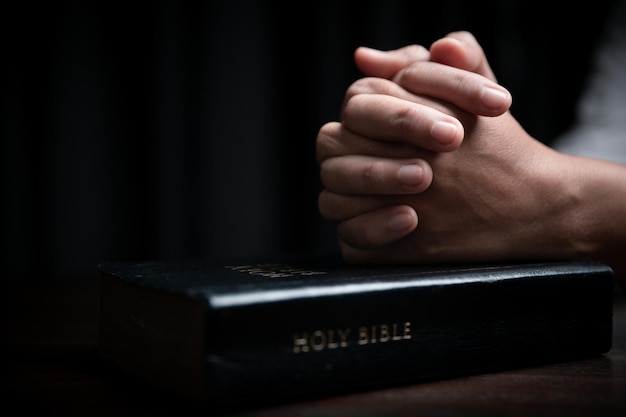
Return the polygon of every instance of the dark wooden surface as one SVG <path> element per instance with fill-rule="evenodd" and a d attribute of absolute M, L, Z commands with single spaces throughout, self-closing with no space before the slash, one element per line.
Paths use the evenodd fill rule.
<path fill-rule="evenodd" d="M 159 416 L 226 415 L 234 417 L 275 416 L 461 416 L 626 416 L 626 296 L 620 292 L 615 295 L 613 349 L 607 354 L 583 360 L 488 374 L 464 377 L 346 395 L 234 410 L 217 411 L 211 406 L 191 404 L 123 375 L 103 363 L 97 355 L 97 283 L 95 273 L 93 278 L 33 281 L 24 278 L 19 285 L 9 286 L 2 295 L 2 354 L 3 365 L 1 394 L 4 408 L 14 410 L 11 415 L 39 412 L 44 415 L 119 416 Z"/>

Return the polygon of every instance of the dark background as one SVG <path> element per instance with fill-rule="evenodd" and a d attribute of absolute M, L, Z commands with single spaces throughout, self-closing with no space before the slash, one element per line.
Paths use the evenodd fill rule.
<path fill-rule="evenodd" d="M 532 135 L 548 143 L 572 123 L 575 103 L 589 67 L 589 54 L 599 35 L 611 2 L 600 0 L 588 7 L 566 10 L 537 1 L 332 1 L 290 2 L 249 1 L 5 2 L 0 11 L 2 70 L 1 168 L 2 218 L 2 279 L 25 275 L 57 276 L 90 274 L 99 262 L 112 259 L 169 258 L 252 255 L 287 251 L 335 248 L 334 226 L 323 221 L 317 213 L 318 173 L 314 155 L 315 136 L 321 124 L 336 119 L 345 88 L 359 76 L 351 57 L 359 44 L 388 50 L 412 43 L 427 45 L 452 30 L 471 30 L 483 46 L 500 81 L 514 94 L 512 111 Z"/>

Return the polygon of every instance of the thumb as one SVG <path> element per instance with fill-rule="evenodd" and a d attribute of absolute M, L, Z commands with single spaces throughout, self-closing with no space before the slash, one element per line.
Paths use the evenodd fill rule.
<path fill-rule="evenodd" d="M 355 62 L 360 71 L 366 76 L 390 79 L 400 70 L 417 61 L 428 61 L 430 58 L 430 53 L 426 48 L 420 45 L 409 45 L 399 49 L 387 51 L 383 51 L 366 47 L 360 47 L 355 50 L 354 56 Z"/>
<path fill-rule="evenodd" d="M 436 62 L 480 74 L 497 83 L 496 78 L 489 64 L 482 48 L 475 38 L 470 32 L 464 31 L 450 32 L 447 36 L 436 41 L 431 45 L 430 52 L 430 57 L 431 61 Z"/>

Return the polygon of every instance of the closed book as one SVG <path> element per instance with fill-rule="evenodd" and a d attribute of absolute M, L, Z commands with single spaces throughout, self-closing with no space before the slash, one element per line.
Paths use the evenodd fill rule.
<path fill-rule="evenodd" d="M 124 370 L 186 397 L 218 404 L 277 401 L 350 392 L 588 357 L 610 351 L 612 340 L 613 272 L 602 263 L 564 262 L 430 266 L 357 266 L 344 264 L 339 258 L 295 255 L 263 259 L 151 261 L 117 261 L 100 263 L 98 346 L 100 356 Z"/>

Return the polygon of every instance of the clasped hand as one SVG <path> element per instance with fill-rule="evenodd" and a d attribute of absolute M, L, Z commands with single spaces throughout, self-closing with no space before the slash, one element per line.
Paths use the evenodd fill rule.
<path fill-rule="evenodd" d="M 523 129 L 510 112 L 511 94 L 498 84 L 481 47 L 469 32 L 455 32 L 433 43 L 429 49 L 414 45 L 386 52 L 364 48 L 356 49 L 354 62 L 365 75 L 347 89 L 341 111 L 341 121 L 326 123 L 319 131 L 316 142 L 316 152 L 323 189 L 319 196 L 319 210 L 323 218 L 337 223 L 337 235 L 340 249 L 345 260 L 352 263 L 426 263 L 559 258 L 577 251 L 565 237 L 563 231 L 570 220 L 567 213 L 577 191 L 564 177 L 576 174 L 570 159 L 534 139 Z"/>

